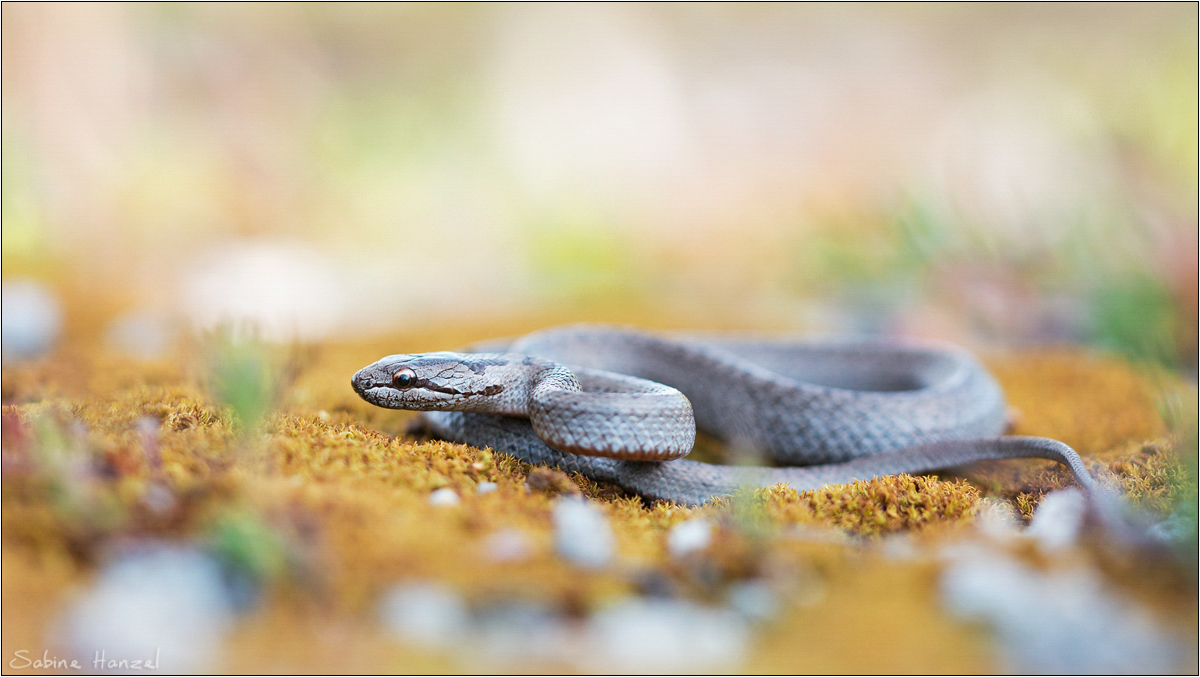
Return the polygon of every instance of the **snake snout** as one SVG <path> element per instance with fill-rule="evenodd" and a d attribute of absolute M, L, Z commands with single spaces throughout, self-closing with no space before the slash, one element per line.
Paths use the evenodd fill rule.
<path fill-rule="evenodd" d="M 362 397 L 367 398 L 369 391 L 375 388 L 391 385 L 391 371 L 380 367 L 378 362 L 362 369 L 355 373 L 351 380 L 352 387 L 356 393 Z"/>
<path fill-rule="evenodd" d="M 361 397 L 365 396 L 366 391 L 370 386 L 368 383 L 368 369 L 362 369 L 355 373 L 351 380 L 352 389 Z"/>

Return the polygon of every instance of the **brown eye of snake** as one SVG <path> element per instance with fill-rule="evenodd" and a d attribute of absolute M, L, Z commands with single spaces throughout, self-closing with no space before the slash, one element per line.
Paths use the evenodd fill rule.
<path fill-rule="evenodd" d="M 405 389 L 410 387 L 416 382 L 416 375 L 410 368 L 404 368 L 395 372 L 392 378 L 392 382 L 395 387 Z"/>

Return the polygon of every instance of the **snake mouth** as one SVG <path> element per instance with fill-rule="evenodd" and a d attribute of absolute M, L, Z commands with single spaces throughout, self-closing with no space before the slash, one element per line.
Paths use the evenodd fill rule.
<path fill-rule="evenodd" d="M 361 388 L 356 387 L 356 392 L 365 400 L 378 406 L 392 409 L 415 410 L 430 410 L 444 407 L 452 402 L 451 397 L 439 395 L 418 389 L 401 390 L 388 386 L 366 386 Z"/>
<path fill-rule="evenodd" d="M 402 389 L 392 386 L 390 382 L 380 383 L 383 379 L 376 374 L 360 372 L 352 380 L 351 384 L 355 392 L 366 401 L 384 408 L 422 411 L 435 410 L 453 410 L 462 402 L 476 396 L 489 396 L 498 394 L 504 390 L 503 386 L 495 385 L 489 386 L 479 391 L 458 391 L 454 389 L 421 382 L 411 387 Z"/>

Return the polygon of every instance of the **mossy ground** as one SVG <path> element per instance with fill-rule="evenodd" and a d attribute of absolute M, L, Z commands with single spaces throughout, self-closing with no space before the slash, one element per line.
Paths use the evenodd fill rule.
<path fill-rule="evenodd" d="M 980 464 L 958 477 L 894 477 L 801 493 L 782 487 L 744 492 L 699 509 L 645 501 L 583 479 L 535 469 L 499 453 L 405 435 L 409 415 L 368 406 L 347 385 L 354 370 L 388 353 L 443 349 L 489 336 L 521 333 L 540 322 L 463 329 L 263 353 L 279 378 L 270 402 L 275 411 L 260 424 L 240 422 L 236 402 L 219 403 L 206 347 L 189 345 L 160 362 L 138 362 L 70 341 L 51 357 L 3 368 L 4 651 L 43 646 L 56 615 L 105 558 L 131 540 L 153 538 L 201 544 L 257 584 L 263 595 L 240 620 L 221 668 L 231 671 L 425 672 L 457 669 L 447 657 L 406 647 L 384 633 L 375 617 L 380 594 L 400 580 L 437 580 L 457 588 L 473 605 L 508 599 L 538 600 L 568 615 L 580 615 L 642 589 L 653 579 L 700 601 L 717 599 L 727 583 L 751 576 L 786 579 L 797 591 L 779 618 L 760 629 L 746 670 L 753 672 L 995 672 L 982 629 L 956 622 L 941 610 L 936 594 L 936 569 L 928 560 L 890 557 L 880 544 L 896 533 L 923 543 L 955 538 L 972 521 L 984 497 L 1006 501 L 1027 519 L 1044 493 L 1070 484 L 1066 471 L 1039 460 Z M 992 355 L 988 360 L 1017 412 L 1014 433 L 1053 436 L 1076 447 L 1095 471 L 1114 475 L 1135 500 L 1162 515 L 1178 502 L 1186 485 L 1177 431 L 1164 424 L 1152 379 L 1119 361 L 1073 349 Z M 551 508 L 558 494 L 577 490 L 596 499 L 611 520 L 620 556 L 612 568 L 583 572 L 556 557 L 551 542 Z M 668 557 L 664 535 L 671 526 L 702 513 L 719 525 L 702 576 L 694 564 Z M 488 559 L 483 539 L 501 527 L 525 533 L 534 547 L 528 558 L 501 562 Z M 1185 619 L 1195 607 L 1195 584 L 1145 591 L 1170 618 Z M 463 500 L 453 507 L 428 504 L 431 490 L 453 488 Z M 1109 566 L 1135 578 L 1140 564 Z M 479 482 L 495 482 L 499 489 L 480 496 Z"/>

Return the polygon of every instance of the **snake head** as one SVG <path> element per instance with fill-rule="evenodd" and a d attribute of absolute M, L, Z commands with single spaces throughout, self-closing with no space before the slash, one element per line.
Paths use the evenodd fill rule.
<path fill-rule="evenodd" d="M 439 352 L 419 354 L 388 356 L 358 371 L 351 381 L 353 389 L 366 401 L 385 408 L 413 410 L 471 411 L 481 409 L 503 397 L 506 389 L 492 368 L 509 364 L 509 356 Z"/>

